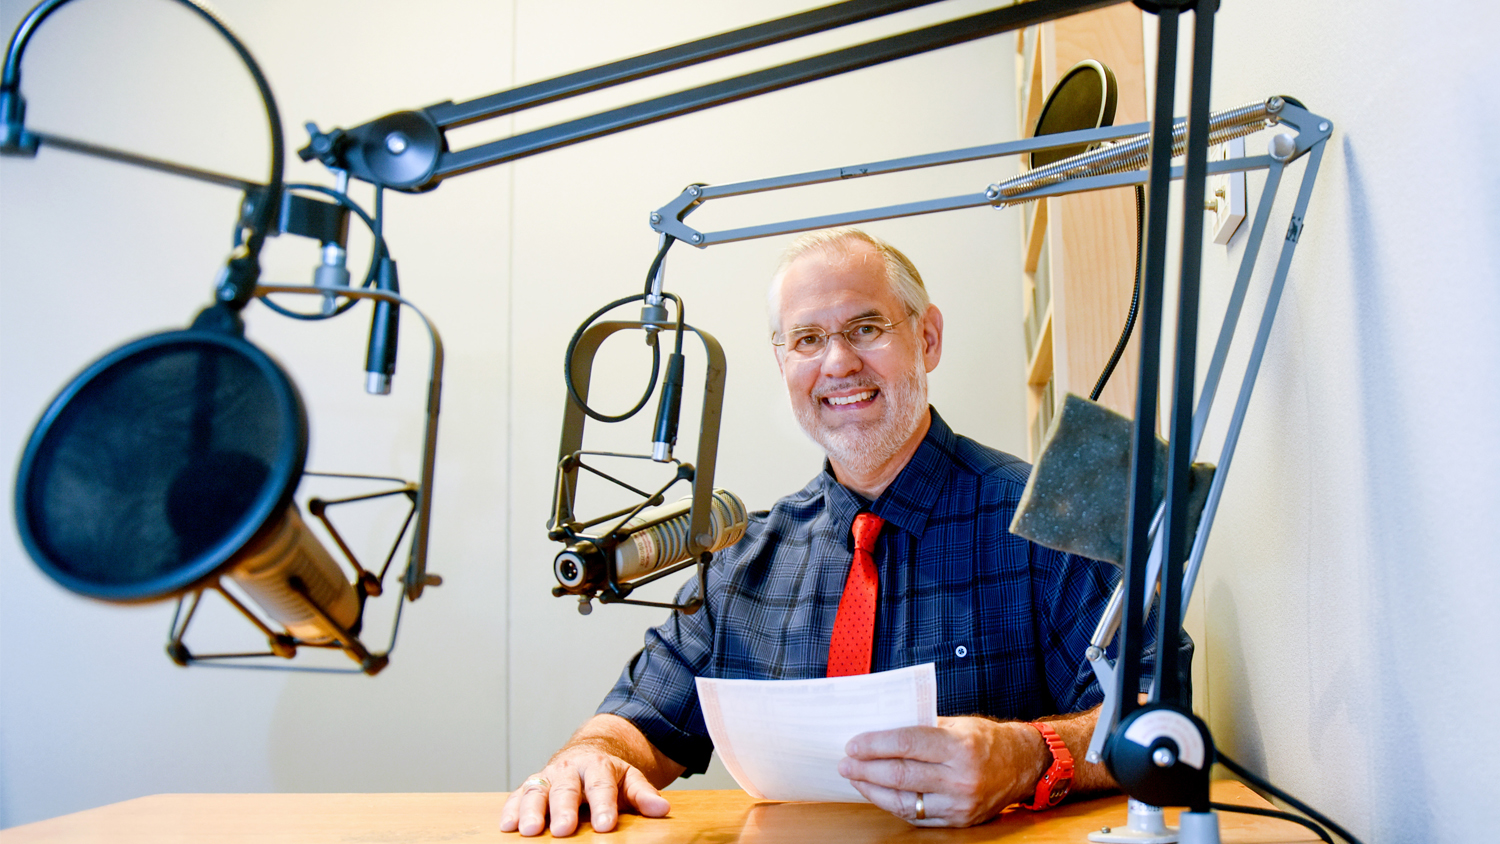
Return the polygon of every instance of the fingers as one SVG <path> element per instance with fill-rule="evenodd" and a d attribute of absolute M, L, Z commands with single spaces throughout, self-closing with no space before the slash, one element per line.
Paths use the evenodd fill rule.
<path fill-rule="evenodd" d="M 952 785 L 948 780 L 949 769 L 956 755 L 954 738 L 943 728 L 911 727 L 858 734 L 846 744 L 847 757 L 839 762 L 839 773 L 849 779 L 862 781 L 894 791 L 921 793 L 942 791 Z"/>
<path fill-rule="evenodd" d="M 499 818 L 499 827 L 502 832 L 514 832 L 518 830 L 519 822 L 519 804 L 521 796 L 520 791 L 516 790 L 509 794 L 501 810 Z"/>
<path fill-rule="evenodd" d="M 550 782 L 540 774 L 530 778 L 508 796 L 500 814 L 499 825 L 502 832 L 519 832 L 525 836 L 536 836 L 545 828 L 550 799 Z M 577 806 L 575 801 L 572 811 L 576 827 Z"/>
<path fill-rule="evenodd" d="M 634 807 L 644 816 L 656 818 L 665 817 L 671 809 L 667 799 L 651 784 L 640 770 L 633 767 L 628 767 L 620 790 L 627 804 Z"/>
<path fill-rule="evenodd" d="M 614 828 L 618 817 L 618 788 L 614 772 L 595 767 L 587 773 L 582 781 L 582 798 L 589 804 L 592 827 L 598 832 L 606 832 Z M 554 813 L 554 837 L 570 834 L 577 826 L 576 807 L 575 803 L 573 822 L 564 832 L 557 832 L 557 815 Z"/>
<path fill-rule="evenodd" d="M 508 796 L 500 814 L 501 832 L 518 832 L 524 836 L 539 835 L 546 827 L 549 814 L 551 818 L 550 832 L 555 838 L 573 835 L 577 828 L 581 806 L 586 803 L 590 808 L 591 825 L 596 832 L 607 832 L 615 828 L 621 809 L 634 808 L 647 817 L 664 817 L 670 810 L 670 804 L 650 783 L 640 770 L 616 758 L 604 754 L 553 761 L 543 772 L 527 779 L 522 786 Z"/>
<path fill-rule="evenodd" d="M 923 792 L 946 790 L 950 784 L 944 767 L 936 764 L 897 759 L 860 760 L 846 757 L 840 761 L 838 768 L 840 775 L 852 781 L 864 782 L 896 791 Z"/>
<path fill-rule="evenodd" d="M 945 817 L 943 810 L 945 803 L 942 795 L 934 793 L 921 793 L 901 791 L 862 781 L 850 781 L 853 786 L 873 804 L 915 826 L 924 827 L 938 827 L 960 825 Z"/>
<path fill-rule="evenodd" d="M 1009 800 L 995 768 L 1009 768 L 1007 754 L 997 753 L 995 739 L 1013 726 L 972 718 L 944 718 L 936 728 L 915 727 L 859 734 L 846 744 L 847 757 L 839 761 L 838 771 L 866 798 L 887 811 L 918 826 L 965 826 L 981 822 L 999 812 Z"/>
<path fill-rule="evenodd" d="M 552 784 L 546 796 L 546 805 L 551 811 L 551 833 L 554 838 L 572 835 L 577 827 L 579 811 L 584 796 L 578 778 L 575 774 L 570 776 L 564 776 L 561 781 Z M 524 826 L 521 831 L 523 835 L 540 833 L 545 817 L 539 818 L 536 827 L 536 833 L 527 833 Z"/>
<path fill-rule="evenodd" d="M 906 759 L 939 764 L 952 756 L 952 741 L 949 733 L 940 727 L 907 727 L 890 730 L 862 733 L 855 736 L 846 744 L 845 753 L 855 759 Z"/>

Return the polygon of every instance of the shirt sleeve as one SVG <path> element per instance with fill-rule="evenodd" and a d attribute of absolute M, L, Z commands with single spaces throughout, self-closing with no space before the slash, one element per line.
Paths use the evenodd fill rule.
<path fill-rule="evenodd" d="M 615 685 L 596 711 L 617 715 L 631 722 L 660 751 L 686 769 L 684 776 L 705 772 L 714 746 L 708 736 L 697 695 L 695 677 L 705 672 L 710 660 L 713 638 L 712 608 L 706 603 L 691 616 L 675 610 L 666 622 L 646 631 L 644 647 L 629 661 Z M 677 601 L 681 603 L 697 593 L 697 579 L 693 578 L 678 592 Z"/>
<path fill-rule="evenodd" d="M 1104 696 L 1086 656 L 1086 649 L 1111 594 L 1121 575 L 1120 569 L 1111 564 L 1036 547 L 1043 560 L 1036 570 L 1050 573 L 1034 593 L 1042 602 L 1037 617 L 1044 619 L 1043 654 L 1046 682 L 1060 713 L 1083 711 L 1102 703 Z M 1145 623 L 1145 638 L 1140 660 L 1140 693 L 1149 692 L 1155 668 L 1159 620 L 1158 605 L 1154 603 Z M 1191 665 L 1194 643 L 1184 630 L 1179 641 L 1179 678 L 1185 692 L 1191 694 Z M 1106 651 L 1111 659 L 1117 658 L 1118 634 Z"/>
<path fill-rule="evenodd" d="M 1033 594 L 1040 604 L 1035 611 L 1042 624 L 1039 632 L 1045 682 L 1058 714 L 1084 711 L 1102 703 L 1103 694 L 1086 656 L 1088 645 L 1118 577 L 1118 570 L 1112 565 L 1033 545 L 1033 571 L 1038 573 L 1041 582 L 1034 584 Z"/>

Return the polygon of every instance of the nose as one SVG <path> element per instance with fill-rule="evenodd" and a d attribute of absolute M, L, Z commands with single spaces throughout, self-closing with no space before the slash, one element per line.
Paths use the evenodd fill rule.
<path fill-rule="evenodd" d="M 823 356 L 821 370 L 823 374 L 832 377 L 846 377 L 863 369 L 863 361 L 849 343 L 847 338 L 841 334 L 829 335 L 827 349 Z"/>

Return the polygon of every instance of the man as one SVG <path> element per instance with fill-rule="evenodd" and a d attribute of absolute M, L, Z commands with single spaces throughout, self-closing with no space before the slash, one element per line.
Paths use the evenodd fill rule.
<path fill-rule="evenodd" d="M 1113 787 L 1106 771 L 1083 760 L 1102 696 L 1082 655 L 1117 574 L 1113 567 L 1033 546 L 1006 531 L 1029 472 L 1026 463 L 955 435 L 927 403 L 927 376 L 942 358 L 943 320 L 911 262 L 894 247 L 855 229 L 837 229 L 803 236 L 790 247 L 771 283 L 770 309 L 776 358 L 799 424 L 827 455 L 826 469 L 805 488 L 753 517 L 743 540 L 714 558 L 704 608 L 655 627 L 602 706 L 542 770 L 509 796 L 500 817 L 501 830 L 539 835 L 550 813 L 553 836 L 571 835 L 587 802 L 595 831 L 612 830 L 622 808 L 659 818 L 670 810 L 659 790 L 683 774 L 704 771 L 711 749 L 692 678 L 799 679 L 937 663 L 939 725 L 860 734 L 849 741 L 838 772 L 874 804 L 918 826 L 964 826 L 984 822 L 1015 802 L 1048 806 L 1037 785 L 1057 761 L 1043 735 L 1060 736 L 1075 761 L 1073 793 Z M 874 598 L 873 639 L 856 648 L 854 669 L 844 665 L 848 630 L 858 587 Z M 851 543 L 851 525 L 873 525 L 872 579 L 867 587 Z"/>

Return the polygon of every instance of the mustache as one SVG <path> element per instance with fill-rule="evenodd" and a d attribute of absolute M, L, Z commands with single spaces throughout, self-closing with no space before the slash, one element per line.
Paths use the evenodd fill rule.
<path fill-rule="evenodd" d="M 857 377 L 855 378 L 847 378 L 821 385 L 812 391 L 811 396 L 816 400 L 820 400 L 832 394 L 853 389 L 868 389 L 883 390 L 884 386 L 874 379 Z"/>

